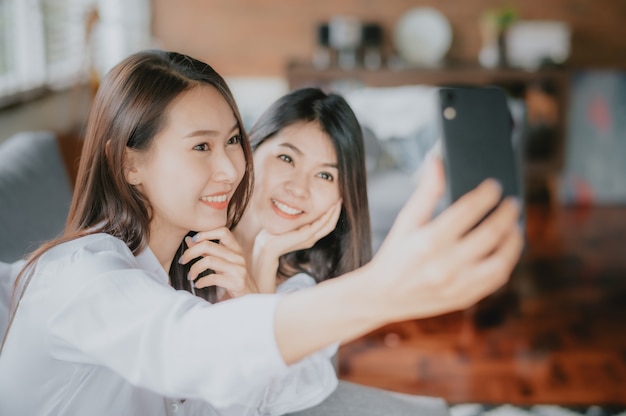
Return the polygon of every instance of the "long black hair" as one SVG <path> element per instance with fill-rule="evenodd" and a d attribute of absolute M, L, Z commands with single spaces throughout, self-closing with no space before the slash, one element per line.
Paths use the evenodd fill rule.
<path fill-rule="evenodd" d="M 313 122 L 318 124 L 332 142 L 337 156 L 338 166 L 338 185 L 343 204 L 336 228 L 328 235 L 321 239 L 310 249 L 300 250 L 285 254 L 280 258 L 278 272 L 281 277 L 288 277 L 298 272 L 306 272 L 319 281 L 338 276 L 362 266 L 370 260 L 372 255 L 371 229 L 367 195 L 364 145 L 361 127 L 354 113 L 344 98 L 336 94 L 327 94 L 318 88 L 304 88 L 293 91 L 274 102 L 261 116 L 251 129 L 249 135 L 253 151 L 288 126 L 302 122 Z"/>

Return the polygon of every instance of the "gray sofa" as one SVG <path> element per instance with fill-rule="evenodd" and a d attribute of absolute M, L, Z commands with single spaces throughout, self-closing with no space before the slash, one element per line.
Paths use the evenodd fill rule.
<path fill-rule="evenodd" d="M 55 237 L 63 231 L 72 196 L 72 185 L 62 155 L 57 138 L 53 133 L 45 131 L 19 133 L 0 143 L 0 262 L 12 262 L 24 257 L 27 253 L 37 248 L 42 242 Z"/>
<path fill-rule="evenodd" d="M 23 258 L 43 242 L 55 237 L 62 232 L 72 197 L 72 186 L 57 138 L 53 133 L 45 131 L 19 133 L 0 143 L 0 337 L 3 333 L 8 322 L 8 310 L 13 288 L 13 283 L 23 264 Z"/>

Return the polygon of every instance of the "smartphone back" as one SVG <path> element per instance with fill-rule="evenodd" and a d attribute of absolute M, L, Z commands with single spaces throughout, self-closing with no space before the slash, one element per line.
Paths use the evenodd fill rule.
<path fill-rule="evenodd" d="M 496 178 L 503 186 L 503 197 L 514 196 L 521 198 L 521 187 L 512 140 L 513 121 L 509 109 L 505 92 L 497 87 L 445 87 L 439 89 L 439 112 L 441 124 L 443 160 L 446 172 L 447 188 L 447 202 L 452 203 L 486 179 Z"/>

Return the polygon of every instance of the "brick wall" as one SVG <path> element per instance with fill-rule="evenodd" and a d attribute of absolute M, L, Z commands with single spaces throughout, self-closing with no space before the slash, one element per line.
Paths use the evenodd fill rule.
<path fill-rule="evenodd" d="M 452 26 L 455 39 L 447 57 L 454 60 L 475 61 L 480 45 L 480 37 L 477 22 L 483 11 L 490 8 L 512 5 L 517 8 L 521 17 L 527 19 L 556 19 L 568 22 L 573 30 L 571 65 L 575 67 L 626 67 L 626 0 L 413 0 L 157 0 L 153 0 L 153 30 L 161 47 L 190 54 L 208 62 L 224 76 L 283 76 L 286 63 L 291 58 L 309 59 L 315 45 L 315 28 L 317 24 L 339 14 L 356 16 L 365 21 L 377 21 L 384 26 L 388 50 L 392 48 L 390 35 L 396 21 L 408 9 L 418 6 L 434 6 L 446 15 Z"/>

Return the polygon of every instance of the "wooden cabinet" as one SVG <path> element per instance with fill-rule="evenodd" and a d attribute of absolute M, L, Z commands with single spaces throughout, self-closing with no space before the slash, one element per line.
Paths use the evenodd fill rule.
<path fill-rule="evenodd" d="M 569 72 L 564 69 L 544 69 L 532 72 L 519 69 L 506 68 L 498 69 L 487 69 L 476 66 L 449 66 L 437 68 L 383 68 L 374 71 L 363 68 L 344 70 L 337 67 L 319 70 L 308 63 L 293 62 L 288 65 L 286 76 L 291 89 L 309 86 L 315 86 L 328 90 L 363 86 L 372 87 L 387 87 L 422 84 L 438 86 L 451 85 L 497 85 L 504 88 L 512 95 L 526 100 L 529 96 L 529 91 L 538 90 L 551 100 L 554 108 L 554 114 L 545 121 L 541 121 L 541 133 L 534 136 L 531 119 L 524 146 L 524 161 L 527 183 L 532 186 L 537 183 L 546 188 L 550 194 L 553 180 L 562 167 L 566 130 L 566 117 L 569 83 Z"/>

